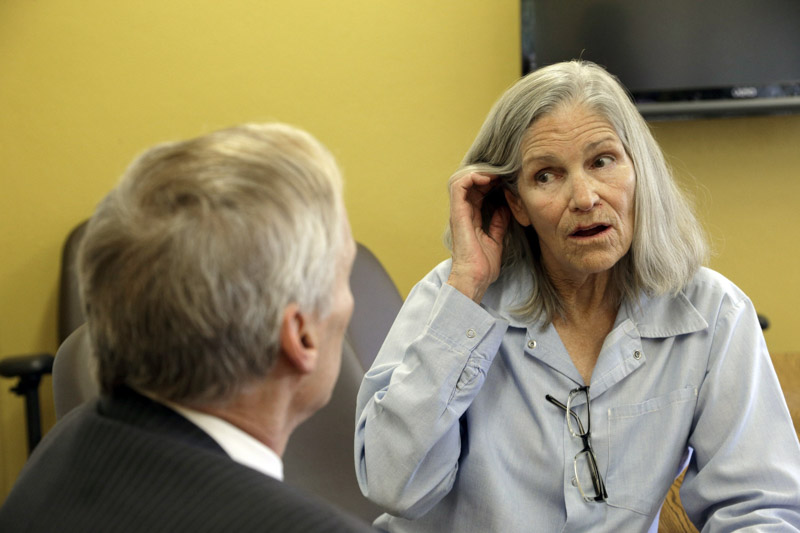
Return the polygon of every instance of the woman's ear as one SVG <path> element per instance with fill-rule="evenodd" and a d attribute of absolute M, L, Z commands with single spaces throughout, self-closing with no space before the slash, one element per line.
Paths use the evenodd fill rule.
<path fill-rule="evenodd" d="M 316 367 L 319 353 L 317 343 L 317 332 L 316 323 L 300 310 L 297 304 L 292 303 L 288 305 L 284 311 L 280 332 L 280 345 L 281 353 L 293 367 L 303 374 L 312 373 Z"/>
<path fill-rule="evenodd" d="M 531 222 L 525 207 L 520 198 L 508 189 L 504 189 L 505 197 L 508 204 L 514 217 L 521 226 L 526 227 L 531 225 Z"/>

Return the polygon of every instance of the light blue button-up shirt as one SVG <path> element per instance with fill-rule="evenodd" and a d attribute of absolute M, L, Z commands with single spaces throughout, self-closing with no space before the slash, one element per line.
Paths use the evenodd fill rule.
<path fill-rule="evenodd" d="M 490 287 L 480 307 L 446 283 L 451 263 L 446 260 L 412 290 L 359 392 L 355 444 L 357 473 L 362 492 L 389 512 L 376 521 L 376 527 L 393 532 L 458 532 L 605 531 L 614 532 L 657 531 L 659 509 L 673 481 L 688 461 L 688 470 L 681 491 L 682 503 L 692 521 L 705 531 L 732 531 L 747 527 L 760 531 L 800 531 L 800 446 L 750 300 L 728 280 L 711 270 L 701 269 L 686 289 L 676 297 L 641 298 L 638 303 L 623 305 L 599 355 L 590 383 L 591 439 L 608 494 L 607 502 L 585 502 L 575 482 L 574 458 L 584 444 L 567 429 L 565 411 L 545 400 L 546 393 L 566 404 L 570 390 L 585 385 L 552 325 L 522 323 L 508 312 L 529 287 L 503 278 Z M 591 479 L 579 462 L 581 486 L 591 492 Z M 577 400 L 572 409 L 586 420 L 585 401 Z"/>

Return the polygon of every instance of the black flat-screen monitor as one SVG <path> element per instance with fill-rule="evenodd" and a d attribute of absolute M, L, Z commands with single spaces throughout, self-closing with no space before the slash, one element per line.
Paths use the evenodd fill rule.
<path fill-rule="evenodd" d="M 642 114 L 650 119 L 784 113 L 800 113 L 800 0 L 521 0 L 523 74 L 542 66 L 561 61 L 580 58 L 601 64 L 618 77 L 629 91 Z"/>

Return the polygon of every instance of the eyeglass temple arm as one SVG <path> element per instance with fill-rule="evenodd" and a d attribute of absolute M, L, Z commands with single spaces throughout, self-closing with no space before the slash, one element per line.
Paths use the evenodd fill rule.
<path fill-rule="evenodd" d="M 547 401 L 559 407 L 565 411 L 567 411 L 567 406 L 552 396 L 548 394 L 545 397 Z M 576 422 L 581 433 L 581 434 L 585 434 L 585 432 L 580 419 L 574 411 L 570 409 L 569 413 L 573 418 Z"/>

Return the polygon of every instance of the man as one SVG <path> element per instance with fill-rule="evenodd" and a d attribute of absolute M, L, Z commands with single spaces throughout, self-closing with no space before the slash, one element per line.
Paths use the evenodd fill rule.
<path fill-rule="evenodd" d="M 0 531 L 78 531 L 298 531 L 370 531 L 366 525 L 281 483 L 282 455 L 292 430 L 328 402 L 339 371 L 343 338 L 354 305 L 348 279 L 356 250 L 343 205 L 340 173 L 331 154 L 308 134 L 284 125 L 244 125 L 187 141 L 157 146 L 139 157 L 100 205 L 89 223 L 78 259 L 82 294 L 102 393 L 100 399 L 75 410 L 59 422 L 36 449 L 0 512 Z"/>

